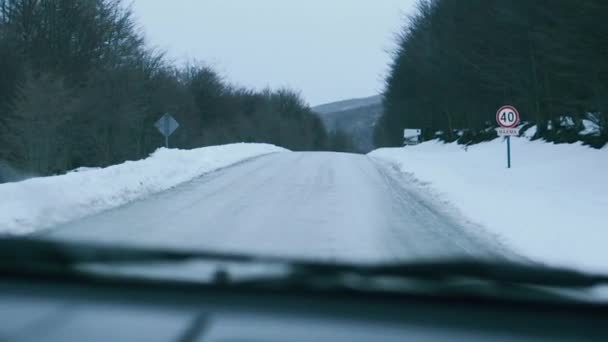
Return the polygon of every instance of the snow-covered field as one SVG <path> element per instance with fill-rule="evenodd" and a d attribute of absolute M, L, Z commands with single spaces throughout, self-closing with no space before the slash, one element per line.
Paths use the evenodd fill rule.
<path fill-rule="evenodd" d="M 160 149 L 144 160 L 126 162 L 122 164 L 100 169 L 92 169 L 82 168 L 64 175 L 49 177 L 34 178 L 21 182 L 0 184 L 0 233 L 17 234 L 24 234 L 73 220 L 121 205 L 170 188 L 210 172 L 253 157 L 286 150 L 277 146 L 265 144 L 229 144 L 231 145 L 214 146 L 190 150 Z"/>
<path fill-rule="evenodd" d="M 608 273 L 608 161 L 608 148 L 597 150 L 577 144 L 552 144 L 539 141 L 530 141 L 526 138 L 512 138 L 512 169 L 506 169 L 506 142 L 500 139 L 472 146 L 466 151 L 457 144 L 445 144 L 434 141 L 404 148 L 380 149 L 369 154 L 373 158 L 396 165 L 403 172 L 407 173 L 424 188 L 429 190 L 441 200 L 446 201 L 469 219 L 502 237 L 503 242 L 521 254 L 534 260 L 548 264 Z"/>

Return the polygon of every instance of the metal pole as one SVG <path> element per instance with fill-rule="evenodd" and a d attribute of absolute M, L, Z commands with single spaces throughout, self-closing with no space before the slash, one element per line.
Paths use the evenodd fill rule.
<path fill-rule="evenodd" d="M 168 148 L 169 148 L 169 126 L 170 118 L 168 113 L 164 115 L 164 122 L 165 140 L 165 147 Z"/>
<path fill-rule="evenodd" d="M 511 151 L 510 136 L 507 136 L 507 142 L 508 166 L 509 170 L 511 167 Z"/>

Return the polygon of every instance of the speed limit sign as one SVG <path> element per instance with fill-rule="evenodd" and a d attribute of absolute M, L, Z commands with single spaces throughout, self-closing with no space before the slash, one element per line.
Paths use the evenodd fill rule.
<path fill-rule="evenodd" d="M 501 107 L 497 112 L 496 117 L 497 123 L 502 127 L 497 129 L 498 136 L 506 136 L 507 146 L 507 167 L 511 169 L 511 137 L 512 135 L 516 136 L 519 135 L 519 129 L 515 127 L 519 124 L 520 120 L 520 115 L 516 108 L 509 105 Z"/>
<path fill-rule="evenodd" d="M 519 113 L 515 107 L 507 105 L 500 108 L 497 113 L 496 116 L 497 123 L 504 128 L 513 128 L 518 125 L 520 121 L 520 117 Z"/>

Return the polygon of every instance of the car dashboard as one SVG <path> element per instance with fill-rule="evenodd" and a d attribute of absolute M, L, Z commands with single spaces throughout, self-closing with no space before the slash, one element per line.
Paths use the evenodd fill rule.
<path fill-rule="evenodd" d="M 126 279 L 4 276 L 0 282 L 0 341 L 88 341 L 185 341 L 218 342 L 252 341 L 257 342 L 300 341 L 553 341 L 608 341 L 607 308 L 603 305 L 514 301 L 476 296 L 440 296 L 348 290 L 334 291 L 291 287 L 285 289 Z"/>

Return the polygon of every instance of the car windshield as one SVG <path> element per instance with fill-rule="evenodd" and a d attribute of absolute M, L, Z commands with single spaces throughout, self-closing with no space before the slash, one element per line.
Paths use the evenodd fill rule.
<path fill-rule="evenodd" d="M 142 264 L 179 262 L 238 263 L 239 271 L 258 273 L 259 261 L 290 268 L 291 280 L 302 283 L 321 274 L 347 274 L 362 278 L 410 276 L 432 278 L 439 284 L 457 276 L 555 286 L 594 286 L 607 281 L 608 213 L 608 4 L 605 0 L 513 1 L 435 0 L 303 1 L 0 0 L 0 243 L 3 247 L 0 271 L 15 267 L 68 264 L 96 272 L 140 273 Z M 177 274 L 159 272 L 157 277 L 182 277 Z"/>

